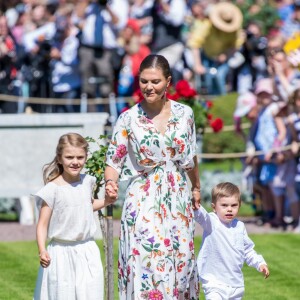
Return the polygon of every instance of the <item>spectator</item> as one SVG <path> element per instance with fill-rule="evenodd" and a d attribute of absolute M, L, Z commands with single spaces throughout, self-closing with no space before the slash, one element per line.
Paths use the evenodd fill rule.
<path fill-rule="evenodd" d="M 292 106 L 292 112 L 287 119 L 289 124 L 291 124 L 294 134 L 295 132 L 294 138 L 294 142 L 292 145 L 292 150 L 295 156 L 297 161 L 295 179 L 295 185 L 298 198 L 291 208 L 291 212 L 293 217 L 293 221 L 292 224 L 295 232 L 300 233 L 300 209 L 299 205 L 300 193 L 300 164 L 299 147 L 298 143 L 300 142 L 300 83 L 299 83 L 292 94 L 291 99 L 290 97 L 290 102 Z"/>
<path fill-rule="evenodd" d="M 77 13 L 77 21 L 75 15 L 74 19 L 81 30 L 81 44 L 79 49 L 80 69 L 82 80 L 82 92 L 87 94 L 88 97 L 94 97 L 97 95 L 103 97 L 107 97 L 113 90 L 114 79 L 113 56 L 113 52 L 117 47 L 117 37 L 120 31 L 126 24 L 128 16 L 129 8 L 127 0 L 112 0 L 111 2 L 103 1 L 89 1 L 84 13 L 83 19 Z M 100 95 L 97 94 L 96 85 L 91 83 L 89 79 L 93 77 L 104 79 L 99 88 Z M 89 108 L 93 110 L 94 108 Z"/>
<path fill-rule="evenodd" d="M 13 80 L 15 79 L 17 70 L 15 65 L 16 61 L 16 46 L 14 41 L 12 37 L 9 33 L 6 16 L 0 12 L 0 94 L 13 94 Z M 9 102 L 0 100 L 0 113 L 17 113 L 17 104 L 13 102 Z"/>
<path fill-rule="evenodd" d="M 263 36 L 261 31 L 261 27 L 258 22 L 253 22 L 249 23 L 246 27 L 246 39 L 242 47 L 229 61 L 229 66 L 233 68 L 233 72 L 236 76 L 237 86 L 236 88 L 238 93 L 241 94 L 251 90 L 255 81 L 267 76 L 266 52 L 267 44 L 267 38 Z"/>
<path fill-rule="evenodd" d="M 295 0 L 294 3 L 294 10 L 291 17 L 284 23 L 281 29 L 281 32 L 285 39 L 289 39 L 289 38 L 293 37 L 294 34 L 300 32 L 300 0 Z"/>
<path fill-rule="evenodd" d="M 286 226 L 283 218 L 285 214 L 285 201 L 286 199 L 289 207 L 294 203 L 297 202 L 297 197 L 294 186 L 295 166 L 294 160 L 286 157 L 284 152 L 280 151 L 280 147 L 289 144 L 291 140 L 290 134 L 283 120 L 282 112 L 286 105 L 283 101 L 276 102 L 272 101 L 272 95 L 274 94 L 273 83 L 272 79 L 268 78 L 259 80 L 255 91 L 258 101 L 262 106 L 258 119 L 257 128 L 254 140 L 255 144 L 257 150 L 261 150 L 265 153 L 261 158 L 263 162 L 260 172 L 259 179 L 261 184 L 269 186 L 272 192 L 274 201 L 275 216 L 270 222 L 271 226 L 276 227 Z M 275 154 L 274 149 L 277 150 Z"/>
<path fill-rule="evenodd" d="M 190 4 L 190 13 L 192 14 L 186 17 L 184 26 L 185 26 L 183 37 L 185 44 L 186 44 L 188 40 L 192 40 L 195 39 L 205 26 L 207 19 L 206 10 L 208 5 L 208 1 L 198 0 L 193 0 Z M 195 77 L 194 70 L 194 63 L 192 51 L 189 47 L 185 47 L 184 52 L 184 60 L 186 64 L 186 67 L 184 71 L 183 77 L 189 82 L 194 81 L 194 85 L 197 92 L 201 94 L 205 94 L 206 92 L 201 85 L 201 76 L 197 75 Z M 200 49 L 198 53 L 200 56 Z"/>
<path fill-rule="evenodd" d="M 187 42 L 188 47 L 192 49 L 194 64 L 194 71 L 196 75 L 204 75 L 204 82 L 209 94 L 227 94 L 226 85 L 227 76 L 229 71 L 228 60 L 236 50 L 240 48 L 243 42 L 242 31 L 241 29 L 243 17 L 241 12 L 238 7 L 233 4 L 225 2 L 220 2 L 222 3 L 213 4 L 208 7 L 208 13 L 209 19 L 198 33 L 191 35 L 191 38 Z M 201 55 L 199 55 L 199 49 L 201 49 Z"/>
<path fill-rule="evenodd" d="M 126 26 L 121 32 L 120 36 L 119 41 L 120 46 L 124 49 L 125 53 L 122 60 L 121 69 L 119 73 L 117 85 L 117 95 L 120 97 L 128 97 L 132 95 L 139 87 L 139 67 L 144 58 L 150 54 L 150 50 L 148 46 L 147 46 L 141 42 L 140 29 L 138 21 L 135 19 L 129 19 Z M 124 107 L 126 107 L 125 103 L 118 102 L 118 112 L 120 113 Z"/>
<path fill-rule="evenodd" d="M 184 18 L 187 12 L 187 6 L 185 0 L 172 0 L 168 1 L 162 0 L 155 0 L 152 10 L 153 28 L 153 37 L 150 46 L 152 53 L 158 54 L 164 56 L 168 61 L 171 69 L 173 81 L 174 84 L 180 79 L 182 75 L 176 71 L 176 66 L 180 60 L 181 61 L 183 56 L 184 46 L 180 38 L 181 29 L 184 22 Z"/>
<path fill-rule="evenodd" d="M 300 71 L 293 66 L 289 61 L 287 56 L 283 49 L 284 41 L 284 37 L 280 34 L 269 39 L 267 47 L 267 58 L 268 72 L 270 77 L 272 77 L 275 90 L 275 94 L 278 100 L 285 101 L 283 102 L 287 103 L 290 96 L 295 87 L 295 83 L 300 79 Z"/>
<path fill-rule="evenodd" d="M 52 85 L 55 98 L 63 99 L 63 101 L 71 103 L 56 106 L 53 112 L 70 112 L 68 113 L 79 111 L 71 102 L 74 98 L 80 98 L 80 90 L 81 82 L 79 68 L 78 50 L 79 46 L 79 41 L 77 37 L 78 32 L 78 28 L 71 24 L 70 18 L 70 14 L 65 16 L 58 16 L 56 20 L 56 32 L 50 54 L 52 70 Z"/>
<path fill-rule="evenodd" d="M 244 162 L 245 164 L 243 173 L 245 185 L 248 191 L 251 191 L 251 195 L 253 199 L 253 205 L 257 214 L 261 213 L 262 216 L 260 222 L 265 223 L 274 218 L 274 209 L 273 196 L 268 185 L 262 185 L 259 179 L 259 174 L 261 167 L 261 163 L 255 155 L 255 145 L 254 141 L 258 123 L 258 115 L 260 107 L 257 103 L 256 95 L 251 92 L 245 92 L 237 97 L 237 105 L 234 114 L 234 118 L 237 132 L 240 133 L 246 142 L 246 150 L 247 156 Z M 250 121 L 251 125 L 248 135 L 245 135 L 240 128 L 240 119 L 245 117 Z"/>
<path fill-rule="evenodd" d="M 24 48 L 27 55 L 27 68 L 24 69 L 25 78 L 29 83 L 29 97 L 38 97 L 47 98 L 54 95 L 50 94 L 52 90 L 51 85 L 51 75 L 49 63 L 50 61 L 50 56 L 51 44 L 56 31 L 55 18 L 56 10 L 58 6 L 57 2 L 52 2 L 55 0 L 47 0 L 45 4 L 45 16 L 41 20 L 40 24 L 44 24 L 31 31 L 27 32 L 24 36 L 23 41 Z M 34 111 L 41 112 L 50 112 L 51 107 L 40 104 L 30 105 Z"/>
<path fill-rule="evenodd" d="M 151 8 L 152 10 L 154 0 L 133 0 L 133 2 L 130 7 L 129 17 L 132 19 L 137 19 L 138 22 L 140 27 L 140 32 L 141 38 L 140 36 L 141 43 L 148 45 L 151 43 L 153 31 L 153 21 L 151 15 Z"/>

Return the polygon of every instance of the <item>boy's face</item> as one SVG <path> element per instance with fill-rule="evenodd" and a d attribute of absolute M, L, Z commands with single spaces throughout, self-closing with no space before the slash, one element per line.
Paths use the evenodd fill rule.
<path fill-rule="evenodd" d="M 224 223 L 229 223 L 237 216 L 240 206 L 240 204 L 237 198 L 237 197 L 232 196 L 230 197 L 223 197 L 217 200 L 216 204 L 212 203 L 212 207 L 214 212 L 216 213 L 220 220 Z"/>

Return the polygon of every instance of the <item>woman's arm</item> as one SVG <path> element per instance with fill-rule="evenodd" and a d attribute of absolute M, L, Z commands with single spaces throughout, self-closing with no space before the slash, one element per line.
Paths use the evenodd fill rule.
<path fill-rule="evenodd" d="M 108 165 L 107 165 L 105 169 L 104 175 L 106 186 L 109 182 L 113 181 L 111 182 L 117 182 L 119 178 L 119 175 L 117 171 L 112 167 Z"/>
<path fill-rule="evenodd" d="M 192 194 L 193 209 L 200 209 L 201 197 L 200 189 L 201 189 L 199 173 L 199 169 L 197 156 L 194 156 L 194 167 L 189 172 L 188 170 L 188 175 L 191 182 L 192 188 L 191 187 Z"/>
<path fill-rule="evenodd" d="M 49 266 L 51 259 L 46 249 L 46 243 L 48 231 L 48 228 L 50 220 L 52 213 L 52 209 L 48 206 L 46 202 L 43 201 L 42 207 L 41 208 L 38 222 L 37 226 L 36 235 L 39 253 L 41 266 L 45 268 Z"/>

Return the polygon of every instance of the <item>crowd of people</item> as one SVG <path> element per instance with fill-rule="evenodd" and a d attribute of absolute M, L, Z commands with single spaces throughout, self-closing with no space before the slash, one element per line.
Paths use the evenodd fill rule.
<path fill-rule="evenodd" d="M 299 70 L 293 67 L 282 49 L 284 41 L 279 35 L 268 41 L 268 51 L 272 54 L 268 58 L 267 63 L 269 76 L 257 80 L 253 90 L 240 94 L 237 100 L 237 107 L 234 114 L 238 132 L 242 134 L 239 124 L 241 118 L 245 117 L 252 123 L 248 134 L 244 135 L 247 147 L 246 151 L 248 155 L 245 160 L 246 172 L 253 188 L 254 197 L 261 199 L 263 217 L 262 222 L 273 227 L 286 227 L 290 223 L 295 231 L 299 232 L 299 201 L 300 197 L 298 183 L 298 175 L 299 170 L 298 155 L 299 131 L 297 123 L 299 118 L 299 105 L 300 75 Z M 259 155 L 254 155 L 255 151 L 259 151 Z M 291 218 L 289 222 L 287 216 Z"/>
<path fill-rule="evenodd" d="M 185 0 L 137 0 L 133 1 L 121 0 L 16 0 L 1 4 L 0 21 L 0 93 L 27 97 L 54 98 L 62 99 L 63 105 L 48 106 L 42 105 L 31 105 L 33 110 L 39 112 L 78 112 L 78 106 L 74 106 L 68 99 L 75 99 L 85 95 L 89 98 L 101 97 L 106 98 L 113 91 L 119 98 L 131 96 L 137 88 L 138 67 L 143 58 L 152 53 L 164 55 L 171 65 L 173 85 L 180 79 L 185 79 L 192 83 L 199 93 L 214 95 L 235 91 L 242 93 L 251 89 L 256 80 L 269 75 L 267 44 L 270 36 L 277 34 L 282 35 L 286 41 L 299 31 L 300 1 L 285 0 L 270 2 L 273 11 L 280 22 L 274 22 L 273 29 L 266 30 L 261 22 L 253 20 L 247 20 L 239 7 L 243 7 L 245 1 L 237 1 L 233 5 L 231 1 Z M 0 109 L 2 113 L 17 113 L 17 103 L 0 101 Z M 258 12 L 263 6 L 262 1 L 254 1 L 249 11 Z M 289 59 L 295 64 L 297 59 L 295 52 Z M 101 107 L 89 106 L 89 111 L 97 111 Z M 118 108 L 120 113 L 125 105 L 120 101 Z"/>

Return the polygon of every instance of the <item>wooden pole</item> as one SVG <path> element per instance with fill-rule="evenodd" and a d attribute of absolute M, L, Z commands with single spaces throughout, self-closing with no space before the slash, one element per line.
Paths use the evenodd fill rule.
<path fill-rule="evenodd" d="M 107 265 L 106 263 L 107 271 L 107 295 L 106 299 L 109 300 L 114 300 L 114 271 L 113 260 L 114 262 L 113 255 L 113 206 L 111 205 L 107 207 L 107 259 Z"/>

